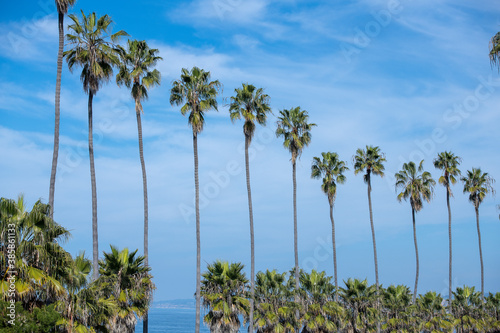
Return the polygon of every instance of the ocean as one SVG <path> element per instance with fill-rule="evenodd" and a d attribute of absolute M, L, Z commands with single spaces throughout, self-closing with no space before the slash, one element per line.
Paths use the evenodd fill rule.
<path fill-rule="evenodd" d="M 166 332 L 185 333 L 193 333 L 195 330 L 195 309 L 164 308 L 151 308 L 149 312 L 149 320 L 148 331 L 152 333 Z M 207 326 L 203 322 L 203 318 L 200 319 L 200 333 L 211 333 Z M 142 319 L 137 323 L 135 333 L 143 333 Z M 240 328 L 240 332 L 244 332 L 244 328 Z M 202 317 L 205 313 L 202 309 Z"/>

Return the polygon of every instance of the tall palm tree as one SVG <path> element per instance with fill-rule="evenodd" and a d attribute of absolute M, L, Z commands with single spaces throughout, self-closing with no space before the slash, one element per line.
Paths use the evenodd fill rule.
<path fill-rule="evenodd" d="M 367 171 L 364 175 L 364 181 L 367 185 L 367 189 L 370 223 L 371 227 L 374 257 L 375 272 L 377 292 L 378 293 L 379 286 L 378 269 L 378 263 L 375 234 L 372 209 L 371 196 L 371 174 L 383 177 L 385 168 L 383 164 L 386 160 L 384 155 L 378 146 L 369 146 L 367 145 L 365 149 L 358 148 L 354 157 L 353 156 L 354 168 L 354 173 L 356 174 Z"/>
<path fill-rule="evenodd" d="M 70 32 L 66 36 L 68 43 L 73 48 L 64 52 L 70 71 L 76 66 L 82 66 L 82 71 L 80 77 L 83 84 L 84 91 L 88 94 L 88 129 L 89 127 L 88 139 L 91 181 L 92 195 L 92 220 L 93 242 L 93 276 L 96 280 L 99 272 L 98 263 L 98 240 L 97 207 L 97 195 L 94 162 L 93 133 L 93 98 L 104 82 L 108 81 L 112 75 L 112 67 L 119 65 L 119 51 L 114 44 L 123 36 L 127 35 L 126 31 L 121 30 L 114 34 L 111 34 L 111 26 L 113 22 L 109 16 L 105 15 L 97 18 L 95 13 L 92 13 L 87 16 L 82 12 L 82 21 L 75 15 L 68 15 L 74 23 L 68 26 Z"/>
<path fill-rule="evenodd" d="M 174 81 L 171 89 L 170 100 L 171 105 L 179 105 L 185 103 L 181 108 L 181 114 L 186 115 L 189 111 L 188 122 L 192 126 L 193 136 L 194 166 L 195 190 L 196 230 L 197 252 L 196 296 L 196 319 L 195 332 L 199 333 L 200 321 L 200 291 L 201 269 L 200 263 L 201 259 L 200 244 L 200 225 L 199 202 L 198 158 L 197 140 L 198 134 L 202 132 L 205 121 L 204 118 L 205 113 L 211 109 L 217 110 L 218 103 L 216 98 L 221 88 L 221 84 L 218 80 L 210 81 L 210 72 L 205 71 L 197 67 L 194 67 L 189 71 L 183 67 L 180 80 Z"/>
<path fill-rule="evenodd" d="M 116 81 L 118 85 L 124 85 L 131 90 L 131 95 L 135 102 L 135 106 L 138 131 L 139 151 L 143 182 L 143 197 L 144 219 L 144 264 L 148 267 L 148 204 L 147 181 L 146 170 L 143 151 L 143 143 L 141 113 L 143 109 L 141 101 L 148 99 L 148 89 L 156 85 L 160 85 L 161 75 L 157 69 L 152 69 L 161 58 L 157 55 L 159 51 L 158 49 L 150 49 L 145 41 L 128 40 L 127 45 L 127 50 L 121 48 L 121 56 L 122 60 L 119 71 L 116 77 Z M 148 332 L 147 312 L 144 317 L 143 326 L 144 333 Z"/>
<path fill-rule="evenodd" d="M 484 270 L 482 252 L 481 237 L 479 221 L 479 207 L 487 194 L 495 192 L 492 186 L 495 180 L 489 176 L 487 172 L 482 172 L 480 168 L 473 168 L 467 171 L 467 175 L 461 178 L 464 183 L 463 193 L 469 193 L 469 201 L 474 205 L 476 216 L 477 231 L 478 235 L 479 247 L 481 274 L 481 297 L 484 298 Z"/>
<path fill-rule="evenodd" d="M 451 215 L 450 200 L 450 196 L 453 196 L 450 185 L 456 183 L 457 179 L 456 177 L 460 176 L 460 171 L 458 167 L 462 159 L 451 152 L 444 151 L 438 154 L 438 157 L 434 161 L 434 166 L 438 169 L 443 170 L 443 175 L 438 179 L 439 183 L 443 185 L 446 189 L 446 196 L 448 212 L 448 223 L 449 245 L 449 292 L 448 290 L 449 299 L 448 303 L 450 314 L 451 312 L 452 282 L 452 237 L 451 222 L 452 220 Z"/>
<path fill-rule="evenodd" d="M 373 251 L 374 257 L 375 275 L 377 294 L 377 306 L 380 306 L 379 293 L 378 260 L 377 253 L 376 241 L 373 217 L 371 197 L 371 174 L 382 176 L 383 178 L 385 168 L 383 164 L 386 160 L 384 155 L 378 146 L 369 146 L 367 145 L 365 149 L 358 148 L 353 158 L 355 175 L 361 172 L 366 172 L 364 175 L 364 181 L 367 185 L 367 190 L 369 210 L 370 223 L 372 235 Z M 377 332 L 380 332 L 380 322 L 377 322 Z"/>
<path fill-rule="evenodd" d="M 294 244 L 295 266 L 295 283 L 296 291 L 299 291 L 299 274 L 298 251 L 297 220 L 296 191 L 296 162 L 305 147 L 309 145 L 311 141 L 311 128 L 317 125 L 313 123 L 308 123 L 309 117 L 308 112 L 298 107 L 287 110 L 285 109 L 280 112 L 280 116 L 278 117 L 276 135 L 284 138 L 283 146 L 291 152 L 291 157 L 293 172 L 293 199 L 294 221 Z"/>
<path fill-rule="evenodd" d="M 318 179 L 322 177 L 323 181 L 321 187 L 323 191 L 327 196 L 330 207 L 330 217 L 332 228 L 333 259 L 334 269 L 335 297 L 335 301 L 338 301 L 338 297 L 337 293 L 338 289 L 337 270 L 336 245 L 335 236 L 335 225 L 333 215 L 333 208 L 335 201 L 337 190 L 337 184 L 343 184 L 346 179 L 344 172 L 348 170 L 345 162 L 340 160 L 337 153 L 323 152 L 321 160 L 319 157 L 314 157 L 311 169 L 311 177 Z"/>
<path fill-rule="evenodd" d="M 243 83 L 241 88 L 235 88 L 235 96 L 231 97 L 231 103 L 229 109 L 230 117 L 233 122 L 238 119 L 244 118 L 243 132 L 245 137 L 245 155 L 246 177 L 250 226 L 251 254 L 251 265 L 250 288 L 251 295 L 250 304 L 250 316 L 249 331 L 253 333 L 253 313 L 254 307 L 255 285 L 254 231 L 253 220 L 253 214 L 251 193 L 248 149 L 255 131 L 255 122 L 263 126 L 266 124 L 267 114 L 271 112 L 269 104 L 269 97 L 262 88 L 256 88 L 255 86 Z"/>
<path fill-rule="evenodd" d="M 491 65 L 499 66 L 500 64 L 500 32 L 498 32 L 491 38 L 490 45 L 490 49 L 489 56 Z M 500 66 L 499 69 L 500 71 Z"/>
<path fill-rule="evenodd" d="M 207 271 L 203 275 L 201 290 L 204 305 L 210 310 L 204 318 L 205 323 L 209 326 L 211 332 L 223 332 L 234 333 L 238 332 L 241 325 L 239 317 L 241 314 L 247 319 L 249 312 L 249 307 L 250 303 L 247 297 L 247 280 L 243 271 L 244 266 L 240 263 L 230 263 L 221 261 L 217 261 L 207 266 Z"/>
<path fill-rule="evenodd" d="M 61 83 L 64 42 L 64 17 L 71 6 L 73 6 L 76 0 L 55 0 L 58 13 L 58 28 L 59 40 L 57 64 L 56 86 L 55 95 L 55 116 L 54 139 L 53 155 L 49 191 L 50 218 L 53 218 L 54 206 L 55 182 L 57 167 L 59 144 L 60 111 L 60 97 Z"/>
<path fill-rule="evenodd" d="M 415 162 L 404 163 L 401 170 L 395 174 L 396 181 L 395 185 L 396 191 L 401 188 L 401 192 L 397 196 L 398 201 L 406 200 L 409 199 L 412 210 L 413 231 L 416 259 L 416 274 L 414 291 L 413 296 L 413 303 L 415 303 L 417 295 L 418 280 L 419 274 L 419 261 L 417 241 L 416 232 L 415 213 L 419 211 L 423 208 L 423 200 L 430 202 L 432 196 L 435 183 L 429 172 L 423 170 L 423 159 L 417 168 Z"/>

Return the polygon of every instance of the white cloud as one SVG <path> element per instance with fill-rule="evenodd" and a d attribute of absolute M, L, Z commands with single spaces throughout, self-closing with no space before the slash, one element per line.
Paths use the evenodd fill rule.
<path fill-rule="evenodd" d="M 58 32 L 58 26 L 57 19 L 52 15 L 48 15 L 38 19 L 26 20 L 19 22 L 2 23 L 0 26 L 0 55 L 7 58 L 14 60 L 49 61 L 54 59 L 57 54 Z"/>

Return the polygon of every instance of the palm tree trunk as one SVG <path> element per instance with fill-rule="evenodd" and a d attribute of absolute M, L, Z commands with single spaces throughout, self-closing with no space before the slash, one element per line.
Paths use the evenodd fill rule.
<path fill-rule="evenodd" d="M 448 218 L 448 222 L 449 244 L 449 295 L 449 312 L 451 315 L 452 311 L 452 303 L 451 305 L 452 299 L 452 234 L 451 223 L 452 219 L 451 216 L 450 199 L 449 201 L 450 195 L 450 190 L 448 186 L 447 187 L 447 198 Z"/>
<path fill-rule="evenodd" d="M 94 161 L 93 140 L 93 116 L 92 112 L 93 92 L 92 90 L 89 91 L 88 110 L 88 123 L 89 131 L 88 135 L 90 168 L 91 180 L 92 202 L 92 223 L 93 245 L 93 277 L 95 281 L 98 277 L 98 233 L 97 210 L 96 178 L 95 173 Z"/>
<path fill-rule="evenodd" d="M 480 257 L 481 275 L 481 297 L 483 301 L 484 299 L 484 269 L 482 252 L 481 237 L 479 221 L 479 204 L 477 198 L 475 208 L 476 216 L 477 230 L 478 234 L 479 252 Z"/>
<path fill-rule="evenodd" d="M 254 246 L 254 236 L 253 213 L 251 193 L 250 176 L 249 163 L 248 150 L 250 142 L 249 136 L 245 135 L 245 153 L 246 175 L 247 190 L 248 198 L 249 212 L 250 230 L 251 252 L 251 292 L 250 307 L 249 332 L 253 333 L 254 329 L 253 328 L 254 299 L 255 291 L 255 284 L 254 279 L 255 269 Z"/>
<path fill-rule="evenodd" d="M 299 302 L 299 274 L 298 251 L 298 238 L 297 217 L 296 194 L 296 160 L 292 156 L 293 164 L 293 199 L 294 221 L 294 246 L 295 268 L 295 303 Z M 297 309 L 295 314 L 297 322 L 299 319 L 299 310 Z M 298 326 L 294 330 L 298 332 Z"/>
<path fill-rule="evenodd" d="M 412 206 L 412 210 L 413 230 L 414 240 L 416 259 L 416 274 L 414 290 L 413 299 L 413 304 L 415 304 L 416 300 L 418 283 L 419 273 L 419 261 L 418 250 L 416 232 L 415 212 L 415 210 Z"/>
<path fill-rule="evenodd" d="M 200 291 L 201 269 L 200 232 L 200 225 L 199 202 L 199 190 L 198 167 L 198 160 L 197 139 L 197 135 L 196 131 L 193 131 L 193 138 L 194 160 L 194 166 L 195 188 L 195 199 L 196 221 L 196 235 L 197 251 L 196 274 L 196 314 L 195 329 L 195 333 L 199 333 L 200 327 L 200 310 L 201 304 Z"/>
<path fill-rule="evenodd" d="M 149 266 L 148 261 L 148 205 L 147 184 L 147 180 L 145 164 L 143 152 L 143 147 L 142 126 L 141 119 L 140 110 L 136 109 L 136 114 L 138 130 L 139 151 L 143 182 L 144 211 L 144 264 L 147 268 Z M 148 333 L 148 315 L 147 310 L 143 317 L 143 333 Z"/>
<path fill-rule="evenodd" d="M 60 93 L 61 87 L 62 65 L 63 59 L 64 37 L 64 28 L 63 24 L 64 18 L 64 13 L 59 12 L 58 17 L 59 45 L 58 51 L 57 68 L 56 82 L 55 101 L 55 116 L 54 139 L 53 155 L 49 191 L 49 204 L 50 208 L 49 213 L 50 218 L 53 219 L 54 207 L 55 183 L 57 167 L 59 144 L 60 111 Z"/>
<path fill-rule="evenodd" d="M 371 184 L 370 173 L 368 173 L 368 178 L 367 176 L 368 183 L 367 190 L 369 209 L 370 222 L 372 235 L 373 249 L 374 256 L 375 274 L 376 280 L 377 302 L 377 309 L 378 311 L 380 306 L 379 297 L 379 288 L 378 267 L 378 263 L 376 245 L 375 231 L 374 228 L 372 208 L 371 195 Z M 380 331 L 380 322 L 381 321 L 377 320 L 377 332 L 379 333 Z"/>
<path fill-rule="evenodd" d="M 296 193 L 296 163 L 297 162 L 293 161 L 293 199 L 294 221 L 294 246 L 295 268 L 295 278 L 296 292 L 298 292 L 299 288 L 299 272 L 298 249 L 298 243 L 297 216 Z M 296 301 L 298 301 L 298 298 L 296 294 Z"/>
<path fill-rule="evenodd" d="M 335 292 L 335 301 L 338 302 L 338 289 L 337 268 L 336 248 L 335 231 L 335 225 L 333 215 L 333 205 L 334 204 L 330 203 L 330 216 L 332 227 L 332 235 L 333 255 L 334 272 Z"/>

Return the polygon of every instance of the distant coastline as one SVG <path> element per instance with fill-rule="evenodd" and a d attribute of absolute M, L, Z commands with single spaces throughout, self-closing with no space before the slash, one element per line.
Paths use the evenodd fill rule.
<path fill-rule="evenodd" d="M 195 310 L 195 299 L 174 299 L 176 300 L 155 301 L 153 301 L 152 308 L 159 308 L 178 309 Z"/>

